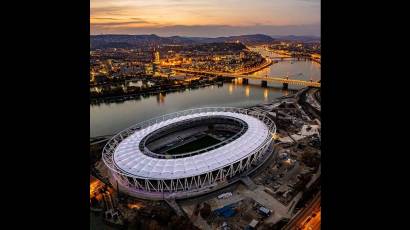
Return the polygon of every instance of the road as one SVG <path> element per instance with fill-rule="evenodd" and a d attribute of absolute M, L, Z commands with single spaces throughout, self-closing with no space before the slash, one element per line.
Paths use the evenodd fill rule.
<path fill-rule="evenodd" d="M 321 226 L 321 211 L 319 210 L 316 214 L 316 216 L 311 219 L 305 226 L 304 229 L 309 230 L 320 230 Z"/>
<path fill-rule="evenodd" d="M 283 229 L 286 230 L 319 230 L 321 225 L 320 226 L 321 220 L 321 209 L 320 205 L 321 201 L 321 197 L 320 192 L 319 192 L 306 207 L 297 214 Z"/>
<path fill-rule="evenodd" d="M 321 114 L 320 110 L 317 109 L 320 108 L 320 103 L 316 101 L 316 100 L 312 98 L 314 103 L 316 103 L 316 107 L 311 105 L 307 100 L 309 94 L 310 95 L 311 95 L 315 93 L 317 89 L 311 88 L 304 91 L 300 95 L 298 102 L 302 107 L 305 112 L 312 120 L 317 118 L 318 119 L 320 120 Z"/>

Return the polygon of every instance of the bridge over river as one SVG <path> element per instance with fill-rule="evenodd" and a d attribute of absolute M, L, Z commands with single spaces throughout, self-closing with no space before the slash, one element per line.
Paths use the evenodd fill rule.
<path fill-rule="evenodd" d="M 290 79 L 289 76 L 258 76 L 250 75 L 246 73 L 232 73 L 218 72 L 206 71 L 194 70 L 178 68 L 172 68 L 174 71 L 183 73 L 200 74 L 213 75 L 226 77 L 237 78 L 242 78 L 244 84 L 248 84 L 248 79 L 258 80 L 262 80 L 261 81 L 262 86 L 267 86 L 267 82 L 274 82 L 281 83 L 283 84 L 283 88 L 287 89 L 289 84 L 294 85 L 300 85 L 318 88 L 320 88 L 321 83 L 320 82 L 312 81 L 313 80 L 308 81 L 295 79 Z"/>

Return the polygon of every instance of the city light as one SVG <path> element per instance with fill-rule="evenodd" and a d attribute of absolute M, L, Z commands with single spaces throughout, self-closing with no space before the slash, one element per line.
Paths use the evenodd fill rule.
<path fill-rule="evenodd" d="M 143 207 L 145 207 L 139 202 L 135 202 L 137 203 L 131 203 L 127 204 L 127 207 L 131 209 L 139 209 Z"/>
<path fill-rule="evenodd" d="M 187 223 L 194 223 L 198 214 L 213 228 L 223 228 L 228 226 L 233 229 L 260 228 L 275 228 L 279 226 L 278 216 L 283 217 L 290 229 L 318 229 L 320 225 L 320 204 L 301 199 L 309 187 L 316 189 L 320 176 L 320 133 L 305 131 L 320 129 L 320 42 L 308 42 L 274 39 L 266 35 L 238 36 L 227 38 L 201 38 L 186 39 L 181 37 L 167 38 L 154 35 L 133 35 L 127 36 L 97 35 L 97 41 L 90 54 L 91 136 L 92 173 L 102 180 L 90 181 L 90 204 L 95 212 L 104 213 L 98 216 L 106 222 L 115 219 L 141 226 L 151 218 L 164 229 L 168 214 L 186 219 Z M 180 201 L 203 195 L 197 207 Z M 232 190 L 231 195 L 218 194 L 214 196 L 209 192 L 226 188 Z M 205 203 L 210 206 L 211 219 L 201 215 L 208 210 Z M 247 177 L 246 171 L 260 166 L 251 177 Z M 240 188 L 231 186 L 239 180 L 245 185 Z M 225 219 L 222 209 L 234 217 Z M 249 221 L 236 221 L 242 216 L 248 216 Z M 139 123 L 124 130 L 124 124 L 135 124 Z M 107 212 L 116 218 L 108 218 Z"/>
<path fill-rule="evenodd" d="M 91 182 L 90 185 L 90 198 L 94 197 L 98 192 L 98 191 L 103 185 L 99 180 L 95 180 Z"/>

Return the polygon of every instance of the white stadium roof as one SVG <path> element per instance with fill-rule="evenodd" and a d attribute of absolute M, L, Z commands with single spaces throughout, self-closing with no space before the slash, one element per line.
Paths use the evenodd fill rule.
<path fill-rule="evenodd" d="M 237 112 L 205 112 L 192 114 L 178 117 L 159 122 L 148 127 L 137 131 L 122 141 L 115 150 L 114 155 L 114 160 L 117 166 L 126 172 L 134 175 L 139 178 L 146 178 L 158 180 L 173 179 L 189 177 L 195 176 L 218 169 L 237 161 L 252 154 L 254 150 L 261 146 L 268 137 L 269 133 L 268 127 L 261 121 L 254 117 L 238 113 Z M 156 158 L 146 155 L 139 150 L 139 145 L 142 139 L 149 134 L 163 127 L 173 123 L 203 116 L 222 116 L 220 115 L 237 118 L 247 123 L 248 127 L 247 131 L 237 139 L 216 149 L 200 154 L 183 158 L 169 159 L 164 159 Z"/>

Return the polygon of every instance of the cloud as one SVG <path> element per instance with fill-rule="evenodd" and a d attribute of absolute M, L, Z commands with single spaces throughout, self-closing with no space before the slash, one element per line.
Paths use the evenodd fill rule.
<path fill-rule="evenodd" d="M 311 3 L 320 4 L 321 2 L 321 0 L 296 0 L 302 2 L 307 2 Z"/>
<path fill-rule="evenodd" d="M 100 17 L 90 17 L 91 20 L 121 20 L 117 18 Z"/>
<path fill-rule="evenodd" d="M 147 22 L 141 21 L 126 21 L 124 22 L 104 22 L 90 23 L 91 26 L 103 26 L 108 27 L 112 26 L 114 27 L 118 26 L 122 26 L 138 24 L 143 24 Z"/>
<path fill-rule="evenodd" d="M 205 36 L 208 32 L 212 36 L 221 36 L 237 34 L 262 33 L 275 35 L 286 34 L 320 34 L 320 0 L 254 0 L 250 1 L 228 0 L 113 0 L 91 0 L 91 34 L 98 34 L 104 33 L 127 34 L 156 33 L 160 35 L 172 35 Z"/>
<path fill-rule="evenodd" d="M 90 24 L 91 28 L 93 28 L 97 30 L 107 29 L 130 28 L 135 28 L 143 26 L 158 26 L 158 24 L 154 22 L 152 22 L 139 18 L 105 18 L 91 17 L 91 21 Z"/>
<path fill-rule="evenodd" d="M 124 6 L 119 7 L 115 7 L 111 6 L 112 7 L 91 7 L 90 9 L 90 13 L 91 17 L 92 17 L 96 15 L 106 15 L 117 16 L 121 16 L 128 15 L 129 9 L 129 8 Z"/>
<path fill-rule="evenodd" d="M 102 27 L 107 28 L 111 27 L 116 28 L 119 26 L 141 26 L 141 24 L 149 25 L 153 26 L 158 24 L 151 22 L 150 22 L 144 19 L 135 17 L 128 18 L 124 18 L 120 17 L 121 18 L 107 17 L 90 17 L 91 21 L 90 25 L 92 26 L 90 27 Z"/>

